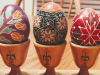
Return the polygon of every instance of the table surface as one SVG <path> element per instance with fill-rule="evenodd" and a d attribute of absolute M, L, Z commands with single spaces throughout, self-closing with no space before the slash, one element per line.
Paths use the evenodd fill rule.
<path fill-rule="evenodd" d="M 45 72 L 45 70 L 30 70 L 22 69 L 21 72 L 22 70 L 22 75 L 43 75 Z M 76 70 L 55 70 L 57 74 L 58 75 L 78 75 L 76 74 L 80 71 Z M 100 70 L 89 70 L 89 75 L 100 75 Z M 0 69 L 0 75 L 7 75 L 10 71 L 10 69 Z"/>
<path fill-rule="evenodd" d="M 30 34 L 29 38 L 31 41 L 27 56 L 26 60 L 22 66 L 19 68 L 24 69 L 31 70 L 29 69 L 38 70 L 45 70 L 45 69 L 41 64 L 38 59 L 35 49 L 33 43 L 33 41 L 35 41 L 33 33 L 33 24 L 34 18 L 32 16 L 28 16 L 30 23 Z M 62 59 L 60 63 L 55 69 L 58 70 L 79 70 L 79 68 L 75 65 L 72 55 L 70 45 L 70 39 L 71 41 L 70 36 L 70 31 L 69 33 L 70 29 L 71 20 L 68 20 L 68 31 L 66 39 L 67 43 L 64 53 Z M 89 69 L 92 70 L 100 70 L 100 59 L 99 61 L 100 57 L 100 54 L 99 54 L 97 59 L 93 67 Z M 0 58 L 0 69 L 10 69 L 10 67 L 6 66 L 3 61 L 1 55 Z"/>

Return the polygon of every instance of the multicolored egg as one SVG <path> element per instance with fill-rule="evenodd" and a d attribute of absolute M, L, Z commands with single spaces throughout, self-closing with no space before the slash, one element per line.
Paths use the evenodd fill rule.
<path fill-rule="evenodd" d="M 72 40 L 71 41 L 76 44 L 84 46 L 95 46 L 100 44 L 100 18 L 98 14 L 97 15 L 96 11 L 90 8 L 87 8 L 82 10 L 78 13 L 77 13 L 72 21 L 70 32 L 71 34 L 71 38 Z"/>
<path fill-rule="evenodd" d="M 23 42 L 27 40 L 28 40 L 29 33 L 30 29 L 30 26 L 28 18 L 24 11 L 18 6 L 16 5 L 8 5 L 4 7 L 1 14 L 0 19 L 0 43 L 13 44 Z"/>
<path fill-rule="evenodd" d="M 62 9 L 58 4 L 51 2 L 44 4 L 37 13 L 37 15 L 36 15 L 34 23 L 33 28 L 34 35 L 37 43 L 42 44 L 48 45 L 61 44 L 65 42 L 65 38 L 67 33 L 67 23 L 66 16 Z"/>

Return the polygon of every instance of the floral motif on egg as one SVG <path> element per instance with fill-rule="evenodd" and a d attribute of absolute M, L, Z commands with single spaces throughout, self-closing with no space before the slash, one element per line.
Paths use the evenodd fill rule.
<path fill-rule="evenodd" d="M 8 44 L 14 43 L 18 43 L 23 42 L 27 40 L 29 35 L 29 23 L 28 19 L 26 15 L 20 7 L 16 5 L 7 5 L 7 7 L 6 5 L 2 11 L 0 19 L 0 42 L 3 43 L 10 43 Z"/>
<path fill-rule="evenodd" d="M 79 45 L 84 45 L 88 46 L 95 45 L 93 46 L 98 45 L 100 44 L 100 20 L 99 16 L 96 12 L 95 10 L 94 12 L 94 10 L 90 8 L 86 8 L 86 9 L 81 10 L 74 18 L 72 22 L 70 31 L 71 35 L 72 41 L 73 42 Z"/>
<path fill-rule="evenodd" d="M 43 5 L 37 13 L 36 18 L 35 16 L 35 20 L 33 26 L 33 30 L 36 41 L 41 44 L 60 44 L 64 42 L 65 40 L 65 39 L 67 32 L 67 23 L 66 16 L 62 9 L 58 4 L 51 2 L 49 3 L 47 3 Z"/>

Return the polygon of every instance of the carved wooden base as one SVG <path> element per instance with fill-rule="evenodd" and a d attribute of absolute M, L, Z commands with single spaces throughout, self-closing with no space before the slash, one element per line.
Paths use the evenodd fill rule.
<path fill-rule="evenodd" d="M 62 75 L 60 73 L 56 72 L 55 72 L 54 68 L 48 68 L 50 69 L 47 68 L 45 73 L 40 75 Z"/>
<path fill-rule="evenodd" d="M 11 70 L 9 74 L 6 75 L 30 75 L 28 73 L 24 72 L 21 71 L 19 67 L 15 67 L 17 68 L 11 68 Z"/>
<path fill-rule="evenodd" d="M 63 54 L 66 46 L 66 42 L 62 43 L 64 44 L 56 45 L 45 45 L 39 44 L 34 41 L 34 45 L 38 56 L 41 63 L 45 68 L 46 66 L 46 72 L 42 75 L 59 75 L 59 73 L 55 73 L 55 72 L 54 68 L 59 65 L 60 62 Z"/>
<path fill-rule="evenodd" d="M 94 64 L 99 53 L 100 48 L 99 44 L 98 46 L 83 46 L 77 45 L 71 42 L 72 43 L 70 43 L 73 56 L 75 63 L 80 69 L 79 73 L 77 74 L 80 75 L 89 75 L 88 69 L 92 67 Z"/>
<path fill-rule="evenodd" d="M 25 61 L 27 56 L 28 50 L 30 44 L 30 40 L 26 40 L 28 41 L 22 43 L 16 44 L 4 44 L 0 43 L 1 55 L 5 64 L 10 67 L 11 67 L 11 70 L 9 74 L 7 75 L 26 75 L 26 73 L 19 71 L 21 70 L 17 67 L 20 67 Z"/>
<path fill-rule="evenodd" d="M 80 75 L 89 75 L 88 69 L 80 69 L 79 73 L 77 74 Z"/>

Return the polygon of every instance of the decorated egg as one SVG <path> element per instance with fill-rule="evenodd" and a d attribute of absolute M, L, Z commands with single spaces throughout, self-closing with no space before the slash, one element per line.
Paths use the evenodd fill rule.
<path fill-rule="evenodd" d="M 67 23 L 66 16 L 62 9 L 58 4 L 51 2 L 44 4 L 37 13 L 37 15 L 36 15 L 33 27 L 34 37 L 35 35 L 36 42 L 40 44 L 51 45 L 55 44 L 55 45 L 64 43 L 65 42 L 65 38 L 67 33 Z"/>
<path fill-rule="evenodd" d="M 28 18 L 24 11 L 18 6 L 16 5 L 8 5 L 4 7 L 1 14 L 0 19 L 0 43 L 12 44 L 13 42 L 13 44 L 23 42 L 27 40 L 28 40 L 29 33 L 30 29 L 30 26 Z"/>
<path fill-rule="evenodd" d="M 70 32 L 71 36 L 71 41 L 76 44 L 84 46 L 95 46 L 100 44 L 100 18 L 98 14 L 97 15 L 96 11 L 90 8 L 85 8 L 87 9 L 84 9 L 78 12 L 75 16 L 72 21 Z"/>

